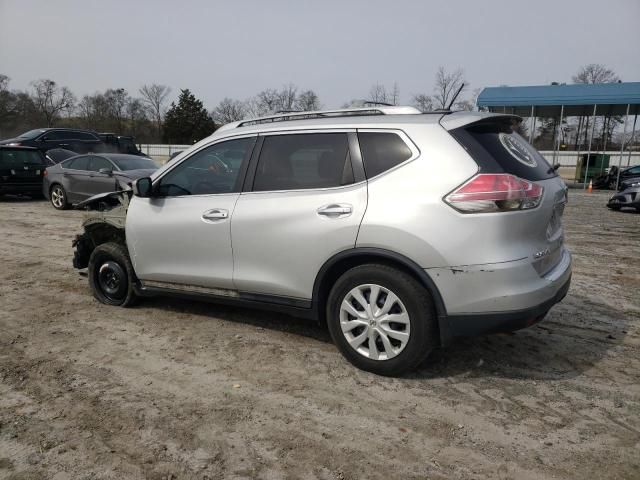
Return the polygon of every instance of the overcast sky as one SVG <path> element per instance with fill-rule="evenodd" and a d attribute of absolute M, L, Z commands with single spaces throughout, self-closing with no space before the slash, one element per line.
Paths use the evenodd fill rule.
<path fill-rule="evenodd" d="M 124 87 L 134 95 L 142 84 L 154 82 L 171 86 L 174 98 L 180 88 L 189 88 L 211 109 L 224 97 L 244 99 L 266 88 L 278 88 L 290 81 L 303 89 L 315 89 L 325 107 L 336 107 L 353 98 L 367 98 L 371 85 L 377 82 L 390 86 L 397 80 L 403 103 L 408 103 L 413 93 L 431 93 L 435 72 L 440 64 L 448 69 L 463 68 L 472 89 L 498 85 L 530 85 L 570 81 L 573 73 L 584 63 L 604 63 L 627 81 L 640 81 L 640 0 L 530 0 L 526 1 L 326 0 L 309 1 L 117 0 L 0 0 L 0 72 L 11 77 L 11 88 L 26 88 L 33 79 L 50 78 L 71 88 L 78 97 L 103 89 Z"/>

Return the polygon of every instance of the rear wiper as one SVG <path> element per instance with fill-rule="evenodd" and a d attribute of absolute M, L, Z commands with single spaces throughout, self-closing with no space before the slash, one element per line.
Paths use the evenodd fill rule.
<path fill-rule="evenodd" d="M 548 169 L 547 174 L 550 174 L 558 170 L 560 166 L 560 164 L 555 164 Z"/>

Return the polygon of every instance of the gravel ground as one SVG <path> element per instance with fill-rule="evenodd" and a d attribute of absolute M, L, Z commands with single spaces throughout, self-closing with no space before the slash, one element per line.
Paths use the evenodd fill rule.
<path fill-rule="evenodd" d="M 482 478 L 640 478 L 640 214 L 607 211 L 605 194 L 572 191 L 564 219 L 567 242 L 574 255 L 574 279 L 568 296 L 537 326 L 509 335 L 496 335 L 464 340 L 434 354 L 417 372 L 399 379 L 383 378 L 354 369 L 337 353 L 324 329 L 303 320 L 272 313 L 160 298 L 146 300 L 132 310 L 107 307 L 93 300 L 85 278 L 71 267 L 71 240 L 79 231 L 81 212 L 59 212 L 43 201 L 0 199 L 0 479 L 182 479 L 263 478 L 267 479 Z"/>

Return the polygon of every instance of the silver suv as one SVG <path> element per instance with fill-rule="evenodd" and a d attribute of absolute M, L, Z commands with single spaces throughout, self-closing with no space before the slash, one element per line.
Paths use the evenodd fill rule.
<path fill-rule="evenodd" d="M 140 295 L 176 294 L 277 310 L 325 322 L 338 349 L 357 367 L 383 375 L 396 375 L 416 366 L 435 346 L 448 344 L 454 337 L 523 328 L 537 322 L 568 292 L 572 257 L 563 245 L 562 212 L 567 199 L 566 187 L 547 161 L 511 128 L 516 116 L 477 113 L 421 113 L 410 107 L 388 107 L 317 112 L 293 113 L 228 124 L 170 161 L 150 177 L 137 180 L 132 191 L 118 194 L 116 207 L 111 193 L 84 202 L 85 207 L 98 206 L 98 211 L 90 212 L 77 239 L 74 266 L 88 269 L 89 283 L 97 299 L 106 304 L 128 306 Z"/>

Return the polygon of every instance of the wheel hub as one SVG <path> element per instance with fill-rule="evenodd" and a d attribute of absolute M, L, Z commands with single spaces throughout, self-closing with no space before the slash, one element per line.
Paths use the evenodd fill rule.
<path fill-rule="evenodd" d="M 352 348 L 365 357 L 375 360 L 387 360 L 396 356 L 405 348 L 410 336 L 410 319 L 406 309 L 400 299 L 392 291 L 385 287 L 373 284 L 358 285 L 346 294 L 340 308 L 340 321 L 341 329 L 345 338 Z"/>
<path fill-rule="evenodd" d="M 112 299 L 121 299 L 126 294 L 127 284 L 127 278 L 124 269 L 117 263 L 111 260 L 103 263 L 98 270 L 98 284 L 104 295 Z"/>

